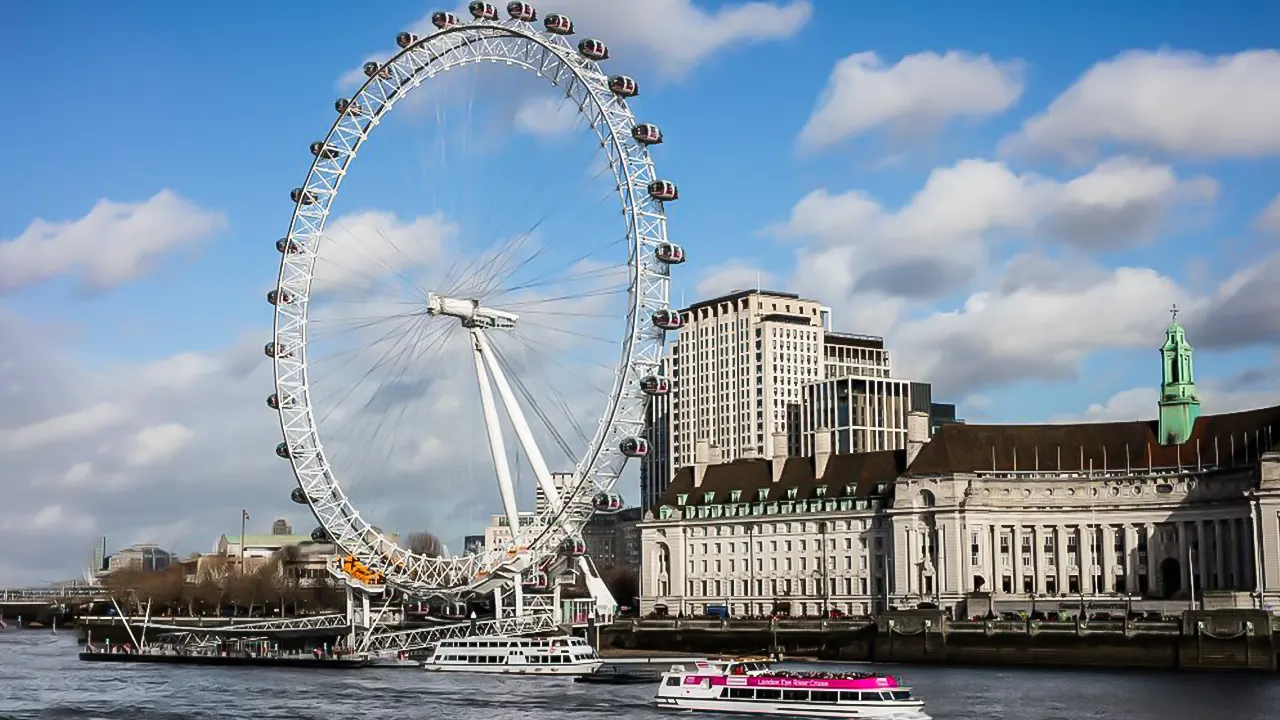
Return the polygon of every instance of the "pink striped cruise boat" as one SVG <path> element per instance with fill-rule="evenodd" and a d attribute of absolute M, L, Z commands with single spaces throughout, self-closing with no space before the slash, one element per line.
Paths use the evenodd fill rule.
<path fill-rule="evenodd" d="M 674 665 L 663 675 L 654 701 L 657 707 L 730 713 L 776 715 L 821 718 L 869 718 L 895 720 L 931 720 L 924 710 L 924 703 L 913 696 L 909 688 L 901 686 L 895 678 L 872 673 L 805 672 L 774 670 L 767 659 L 741 658 L 727 661 L 700 661 L 691 665 Z"/>

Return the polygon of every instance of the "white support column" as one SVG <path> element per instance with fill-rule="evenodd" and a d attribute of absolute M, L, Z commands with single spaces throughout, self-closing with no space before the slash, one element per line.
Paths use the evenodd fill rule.
<path fill-rule="evenodd" d="M 514 601 L 514 610 L 516 618 L 524 615 L 523 579 L 519 577 L 513 587 Z"/>
<path fill-rule="evenodd" d="M 519 528 L 518 507 L 509 468 L 507 463 L 505 446 L 493 396 L 482 356 L 483 339 L 481 333 L 474 328 L 471 332 L 473 340 L 473 353 L 486 428 L 504 510 L 513 538 L 518 534 Z"/>
<path fill-rule="evenodd" d="M 494 354 L 486 337 L 482 331 L 473 331 L 479 351 L 485 359 L 517 437 L 530 463 L 536 479 L 544 494 L 550 507 L 558 511 L 561 503 L 559 492 L 552 479 L 551 474 L 543 456 L 535 441 L 528 423 Z"/>

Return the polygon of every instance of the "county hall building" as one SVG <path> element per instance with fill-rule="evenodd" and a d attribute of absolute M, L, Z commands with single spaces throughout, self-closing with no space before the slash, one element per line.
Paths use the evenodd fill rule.
<path fill-rule="evenodd" d="M 1039 425 L 942 424 L 931 437 L 927 412 L 910 412 L 904 449 L 833 454 L 830 433 L 815 432 L 809 457 L 788 456 L 795 440 L 775 432 L 771 456 L 718 461 L 718 449 L 704 439 L 694 441 L 693 462 L 680 467 L 642 521 L 641 612 L 699 615 L 721 607 L 731 615 L 869 613 L 884 607 L 914 607 L 925 601 L 964 615 L 1067 603 L 1111 604 L 1141 600 L 1189 601 L 1190 594 L 1224 605 L 1273 608 L 1280 604 L 1280 406 L 1219 415 L 1200 415 L 1191 347 L 1176 317 L 1161 348 L 1162 382 L 1156 419 L 1149 421 Z"/>

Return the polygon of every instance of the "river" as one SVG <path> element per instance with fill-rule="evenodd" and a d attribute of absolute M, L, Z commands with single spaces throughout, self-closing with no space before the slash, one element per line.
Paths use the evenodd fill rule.
<path fill-rule="evenodd" d="M 74 632 L 0 631 L 0 720 L 182 720 L 235 718 L 239 720 L 544 720 L 571 717 L 634 720 L 681 717 L 648 707 L 652 686 L 591 686 L 560 679 L 428 674 L 413 669 L 309 670 L 246 668 L 210 668 L 79 663 Z M 1266 720 L 1280 717 L 1280 676 L 1252 675 L 987 669 L 886 666 L 877 669 L 901 676 L 927 703 L 927 711 L 938 720 L 1080 720 L 1088 718 L 1123 720 Z"/>

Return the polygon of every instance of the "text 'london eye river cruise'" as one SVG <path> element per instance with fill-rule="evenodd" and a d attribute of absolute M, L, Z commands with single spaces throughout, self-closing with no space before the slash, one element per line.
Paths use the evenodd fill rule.
<path fill-rule="evenodd" d="M 774 670 L 766 660 L 738 659 L 724 662 L 696 662 L 692 668 L 675 664 L 663 675 L 655 700 L 656 706 L 686 710 L 824 718 L 880 718 L 896 720 L 931 720 L 923 709 L 925 703 L 913 697 L 909 688 L 900 686 L 895 678 L 871 673 L 800 672 Z"/>

